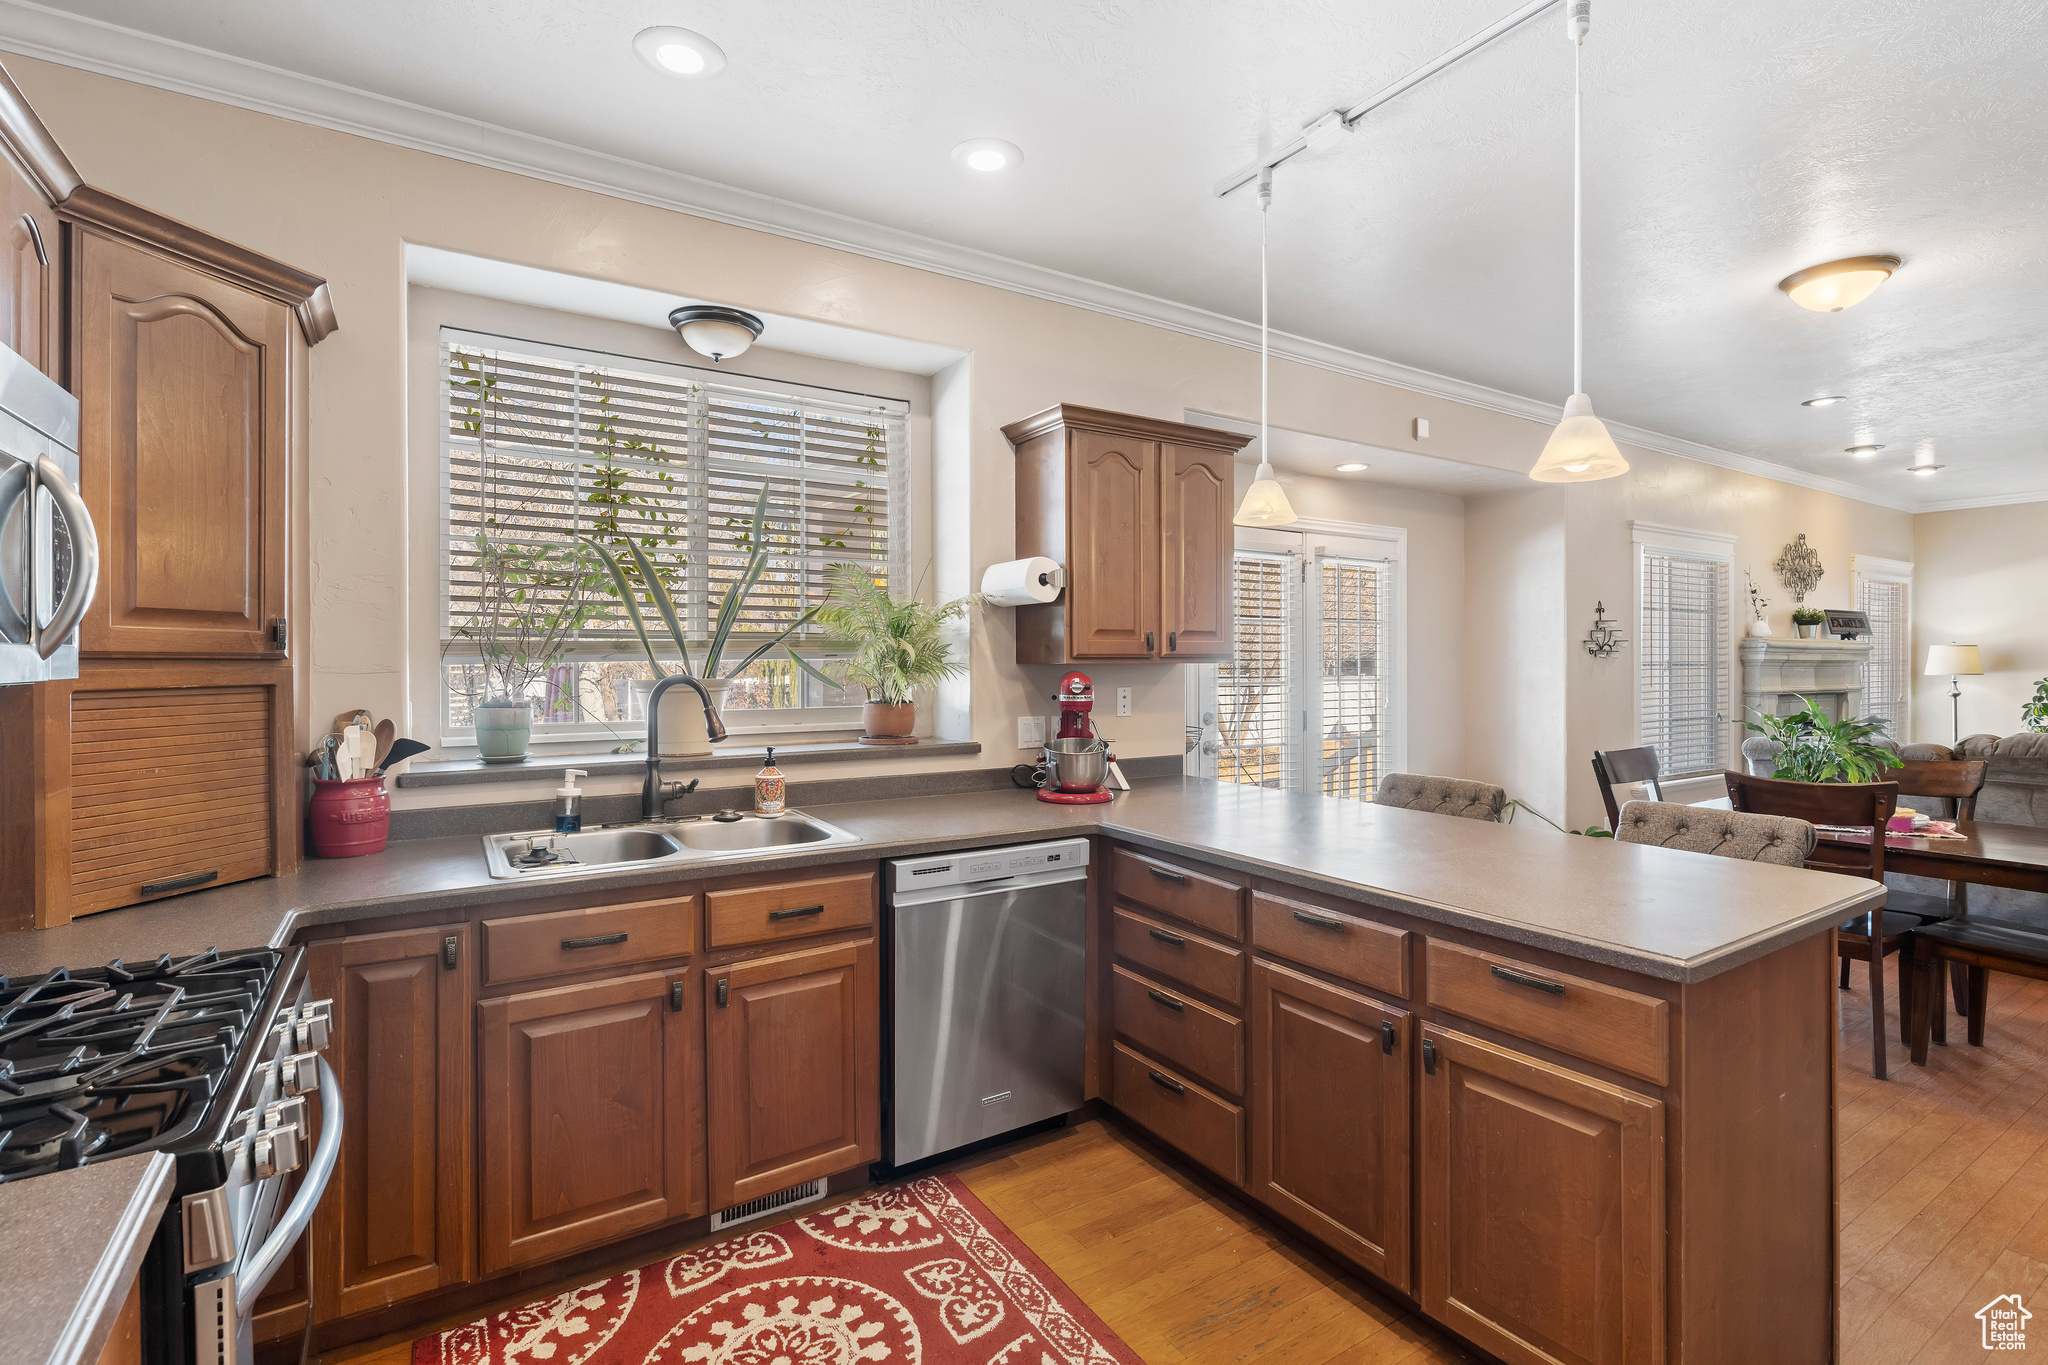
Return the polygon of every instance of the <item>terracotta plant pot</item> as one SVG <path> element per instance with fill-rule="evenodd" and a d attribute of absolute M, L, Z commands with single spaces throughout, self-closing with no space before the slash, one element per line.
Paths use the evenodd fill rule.
<path fill-rule="evenodd" d="M 891 745 L 915 744 L 918 740 L 911 734 L 915 724 L 916 707 L 914 702 L 891 703 L 867 702 L 863 713 L 864 733 L 859 742 L 866 744 Z"/>

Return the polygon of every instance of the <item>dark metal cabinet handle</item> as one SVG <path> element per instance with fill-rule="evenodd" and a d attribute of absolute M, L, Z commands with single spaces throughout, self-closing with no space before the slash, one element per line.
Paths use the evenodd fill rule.
<path fill-rule="evenodd" d="M 1437 1071 L 1437 1051 L 1435 1043 L 1430 1040 L 1425 1040 L 1422 1045 L 1423 1065 L 1426 1074 L 1435 1075 Z"/>
<path fill-rule="evenodd" d="M 272 649 L 282 652 L 288 649 L 288 623 L 286 618 L 282 617 L 273 618 L 270 631 Z"/>
<path fill-rule="evenodd" d="M 561 949 L 570 950 L 622 944 L 628 941 L 628 934 L 624 932 L 617 933 L 566 939 L 561 940 Z"/>
<path fill-rule="evenodd" d="M 1184 1002 L 1177 999 L 1160 991 L 1148 989 L 1147 994 L 1150 999 L 1177 1012 L 1184 1010 Z"/>
<path fill-rule="evenodd" d="M 681 979 L 671 982 L 669 989 L 669 1004 L 672 1012 L 681 1012 L 684 1006 L 685 982 Z"/>
<path fill-rule="evenodd" d="M 1316 915 L 1298 910 L 1293 912 L 1293 918 L 1297 921 L 1319 928 L 1341 930 L 1346 927 L 1343 921 L 1335 918 Z"/>
<path fill-rule="evenodd" d="M 1565 995 L 1565 987 L 1562 983 L 1522 973 L 1500 965 L 1491 965 L 1490 970 L 1492 976 L 1507 982 L 1540 990 L 1553 995 Z"/>
<path fill-rule="evenodd" d="M 1178 947 L 1185 946 L 1186 939 L 1157 928 L 1152 928 L 1148 930 L 1149 936 L 1168 945 Z"/>
<path fill-rule="evenodd" d="M 1177 1095 L 1185 1094 L 1185 1086 L 1175 1081 L 1155 1070 L 1147 1072 L 1149 1077 L 1155 1083 Z"/>
<path fill-rule="evenodd" d="M 1177 631 L 1168 633 L 1168 648 L 1169 652 L 1177 652 Z"/>
<path fill-rule="evenodd" d="M 459 960 L 459 948 L 460 940 L 458 935 L 448 935 L 443 940 L 441 950 L 442 967 L 446 970 L 453 970 L 457 968 Z"/>
<path fill-rule="evenodd" d="M 808 907 L 770 911 L 768 918 L 772 921 L 778 921 L 822 914 L 826 907 L 821 904 Z"/>
<path fill-rule="evenodd" d="M 1397 1033 L 1394 1025 L 1390 1022 L 1382 1021 L 1380 1025 L 1381 1042 L 1383 1053 L 1391 1055 L 1395 1048 L 1397 1040 Z"/>
<path fill-rule="evenodd" d="M 1145 647 L 1148 654 L 1154 650 L 1155 633 L 1148 630 L 1145 635 Z"/>
<path fill-rule="evenodd" d="M 1167 881 L 1177 884 L 1185 884 L 1187 876 L 1183 873 L 1154 865 L 1148 865 L 1148 870 L 1152 876 Z"/>
<path fill-rule="evenodd" d="M 725 1009 L 728 1005 L 729 980 L 719 980 L 716 985 L 715 995 L 717 1007 Z"/>
<path fill-rule="evenodd" d="M 141 885 L 138 889 L 138 895 L 149 896 L 168 892 L 194 888 L 211 883 L 218 878 L 218 870 L 186 875 Z"/>

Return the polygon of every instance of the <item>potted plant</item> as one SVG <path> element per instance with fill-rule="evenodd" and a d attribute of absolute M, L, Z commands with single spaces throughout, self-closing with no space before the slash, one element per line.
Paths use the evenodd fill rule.
<path fill-rule="evenodd" d="M 1792 618 L 1800 638 L 1808 639 L 1819 638 L 1826 619 L 1823 610 L 1801 606 L 1793 611 Z"/>
<path fill-rule="evenodd" d="M 858 685 L 866 691 L 863 744 L 914 744 L 915 691 L 964 672 L 967 664 L 953 657 L 950 642 L 943 638 L 946 625 L 983 602 L 981 594 L 970 594 L 936 606 L 891 594 L 886 585 L 860 566 L 841 562 L 829 570 L 830 593 L 818 619 L 851 649 L 851 656 L 836 667 L 842 676 L 836 679 L 790 652 L 791 661 L 828 686 Z"/>
<path fill-rule="evenodd" d="M 2032 698 L 2022 706 L 2021 716 L 2024 728 L 2031 732 L 2048 732 L 2048 677 L 2038 681 Z"/>
<path fill-rule="evenodd" d="M 470 696 L 479 759 L 493 763 L 519 762 L 527 758 L 532 720 L 531 692 L 534 684 L 564 660 L 578 632 L 597 610 L 592 571 L 581 550 L 550 544 L 528 544 L 480 533 L 475 537 L 472 563 L 478 577 L 476 601 L 464 619 L 450 628 L 453 637 L 474 645 L 483 669 L 483 696 Z"/>
<path fill-rule="evenodd" d="M 1762 595 L 1749 571 L 1745 569 L 1752 620 L 1748 624 L 1747 632 L 1750 637 L 1768 638 L 1772 633 L 1766 614 L 1770 601 Z"/>
<path fill-rule="evenodd" d="M 1859 783 L 1882 780 L 1885 769 L 1904 766 L 1899 753 L 1880 741 L 1890 722 L 1877 716 L 1830 721 L 1808 697 L 1802 710 L 1781 718 L 1752 711 L 1759 719 L 1745 723 L 1745 728 L 1770 738 L 1778 747 L 1773 776 L 1786 781 Z"/>
<path fill-rule="evenodd" d="M 678 608 L 656 567 L 637 540 L 622 535 L 617 538 L 628 551 L 640 583 L 673 644 L 680 675 L 696 678 L 706 689 L 716 710 L 735 678 L 766 653 L 784 643 L 821 613 L 814 606 L 721 673 L 727 646 L 753 592 L 766 571 L 769 555 L 767 507 L 768 489 L 764 486 L 758 496 L 752 520 L 741 543 L 749 549 L 748 561 L 726 590 L 712 619 L 712 630 L 697 672 Z M 712 752 L 701 706 L 689 690 L 674 687 L 664 696 L 659 727 L 666 756 L 702 756 Z M 634 685 L 645 697 L 669 671 L 658 659 L 633 580 L 612 550 L 594 539 L 578 538 L 598 556 L 646 654 L 655 678 Z"/>

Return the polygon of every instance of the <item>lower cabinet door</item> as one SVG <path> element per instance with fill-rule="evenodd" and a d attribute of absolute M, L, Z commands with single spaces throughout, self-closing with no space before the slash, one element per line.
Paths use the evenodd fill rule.
<path fill-rule="evenodd" d="M 1413 1027 L 1410 1013 L 1268 963 L 1253 962 L 1250 989 L 1251 1084 L 1251 1192 L 1267 1205 L 1398 1289 L 1410 1289 L 1410 1066 Z"/>
<path fill-rule="evenodd" d="M 1426 1025 L 1422 1032 L 1419 1295 L 1424 1311 L 1505 1361 L 1538 1365 L 1652 1365 L 1664 1359 L 1664 1120 L 1663 1103 L 1455 1032 Z"/>
<path fill-rule="evenodd" d="M 717 968 L 706 974 L 709 1206 L 720 1210 L 879 1158 L 879 979 L 875 943 L 867 941 L 823 946 Z"/>
<path fill-rule="evenodd" d="M 469 925 L 457 924 L 318 941 L 306 950 L 312 992 L 333 999 L 333 1044 L 327 1053 L 343 1096 L 344 1124 L 340 1156 L 313 1224 L 313 1299 L 320 1321 L 355 1315 L 472 1279 L 472 1076 L 468 1018 L 472 997 Z"/>
<path fill-rule="evenodd" d="M 697 1013 L 692 974 L 682 969 L 536 991 L 485 1001 L 478 1006 L 482 1140 L 482 1263 L 486 1273 L 542 1262 L 655 1225 L 705 1211 L 701 1179 Z"/>

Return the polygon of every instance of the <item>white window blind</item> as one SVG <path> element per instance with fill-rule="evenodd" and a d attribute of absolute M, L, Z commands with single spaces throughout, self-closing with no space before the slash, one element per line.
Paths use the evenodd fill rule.
<path fill-rule="evenodd" d="M 1238 550 L 1233 563 L 1233 653 L 1217 667 L 1218 780 L 1275 788 L 1290 786 L 1299 709 L 1293 702 L 1294 655 L 1297 648 L 1296 603 L 1300 559 L 1292 555 Z"/>
<path fill-rule="evenodd" d="M 1907 711 L 1911 682 L 1907 583 L 1865 577 L 1859 581 L 1858 604 L 1870 622 L 1872 651 L 1865 670 L 1866 713 L 1890 721 L 1887 735 L 1903 743 L 1907 737 Z"/>
<path fill-rule="evenodd" d="M 725 656 L 726 668 L 824 597 L 828 566 L 849 561 L 902 584 L 907 556 L 908 406 L 905 402 L 447 330 L 442 345 L 445 482 L 442 634 L 457 669 L 465 651 L 457 628 L 478 604 L 478 536 L 525 546 L 574 546 L 579 535 L 608 544 L 631 571 L 627 537 L 641 545 L 673 597 L 694 652 L 710 638 L 719 601 L 747 563 L 756 498 L 767 489 L 771 559 L 735 625 Z M 647 671 L 637 636 L 599 567 L 588 622 L 576 632 L 567 659 L 534 697 L 539 727 L 633 719 L 623 679 L 593 679 L 575 661 L 620 661 L 626 673 Z M 748 671 L 728 705 L 764 709 L 818 704 L 820 691 L 776 652 Z M 667 631 L 642 597 L 657 652 L 670 656 Z M 467 720 L 458 701 L 447 718 L 454 729 Z"/>
<path fill-rule="evenodd" d="M 1639 664 L 1638 743 L 1655 749 L 1665 778 L 1705 774 L 1725 770 L 1731 725 L 1730 570 L 1727 562 L 1672 553 L 1641 546 L 1640 616 L 1636 651 Z"/>
<path fill-rule="evenodd" d="M 1382 775 L 1387 698 L 1381 666 L 1387 641 L 1389 571 L 1385 562 L 1317 555 L 1315 565 L 1321 706 L 1316 782 L 1322 795 L 1370 800 Z"/>

